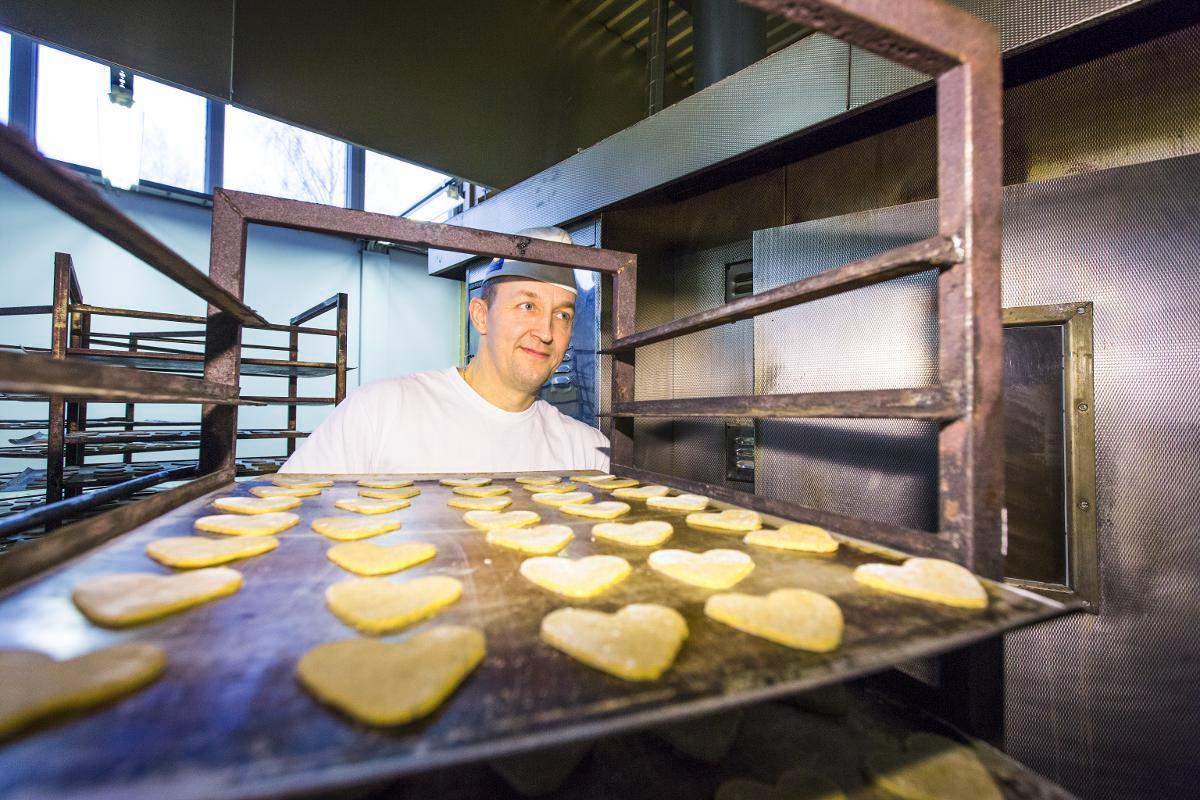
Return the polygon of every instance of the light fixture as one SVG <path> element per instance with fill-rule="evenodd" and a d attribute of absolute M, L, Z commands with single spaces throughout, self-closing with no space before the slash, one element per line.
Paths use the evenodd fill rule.
<path fill-rule="evenodd" d="M 142 110 L 134 108 L 133 85 L 133 74 L 121 67 L 111 67 L 110 72 L 110 91 L 106 97 L 97 98 L 100 138 L 100 160 L 102 177 L 115 188 L 130 189 L 138 183 L 142 149 L 142 137 L 144 117 Z"/>

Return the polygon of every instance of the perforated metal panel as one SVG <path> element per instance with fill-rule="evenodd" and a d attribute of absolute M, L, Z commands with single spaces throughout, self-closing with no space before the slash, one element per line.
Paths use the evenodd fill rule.
<path fill-rule="evenodd" d="M 1004 198 L 1003 304 L 1017 306 L 1088 300 L 1095 302 L 1095 403 L 1097 446 L 1097 514 L 1102 603 L 1100 616 L 1078 615 L 1013 633 L 1007 638 L 1008 749 L 1017 758 L 1088 799 L 1194 797 L 1195 729 L 1200 723 L 1200 692 L 1197 687 L 1200 641 L 1193 632 L 1200 607 L 1200 501 L 1200 233 L 1200 156 L 1191 156 L 1006 188 Z M 898 521 L 918 517 L 931 495 L 934 464 L 933 431 L 903 428 L 863 431 L 857 424 L 804 422 L 763 424 L 759 492 L 799 498 L 825 508 L 867 511 Z M 756 336 L 756 387 L 767 392 L 892 385 L 931 376 L 930 343 L 916 324 L 906 330 L 914 355 L 877 358 L 877 348 L 887 347 L 898 304 L 924 318 L 930 301 L 928 278 L 919 275 L 902 288 L 855 292 L 853 308 L 825 302 L 761 323 Z M 758 289 L 897 243 L 929 234 L 936 212 L 932 201 L 797 225 L 755 236 Z M 839 362 L 808 344 L 819 334 L 847 357 Z M 869 480 L 871 461 L 879 471 Z"/>

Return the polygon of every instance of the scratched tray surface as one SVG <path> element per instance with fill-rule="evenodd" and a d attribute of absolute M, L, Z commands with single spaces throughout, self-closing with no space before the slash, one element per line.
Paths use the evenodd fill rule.
<path fill-rule="evenodd" d="M 193 519 L 211 512 L 214 497 L 247 495 L 257 480 L 230 485 L 143 525 L 0 600 L 0 647 L 27 647 L 65 658 L 128 639 L 152 642 L 165 648 L 170 664 L 163 678 L 145 690 L 87 715 L 47 725 L 0 746 L 0 797 L 247 797 L 346 785 L 638 728 L 845 680 L 918 657 L 943 652 L 1064 611 L 1064 606 L 1025 592 L 987 582 L 990 604 L 985 611 L 958 610 L 859 588 L 850 575 L 855 565 L 887 559 L 845 541 L 835 556 L 808 556 L 745 546 L 739 536 L 690 529 L 682 514 L 650 511 L 638 500 L 622 520 L 667 519 L 676 533 L 663 547 L 697 550 L 725 547 L 749 551 L 757 567 L 735 590 L 757 594 L 788 585 L 811 589 L 836 599 L 847 622 L 842 647 L 830 654 L 814 654 L 782 647 L 706 619 L 701 606 L 712 592 L 679 584 L 647 568 L 649 550 L 591 541 L 593 523 L 532 502 L 531 493 L 504 477 L 494 481 L 513 487 L 511 509 L 536 509 L 543 521 L 570 524 L 576 536 L 564 555 L 615 554 L 629 559 L 635 570 L 627 580 L 592 601 L 566 601 L 528 582 L 516 572 L 524 556 L 486 544 L 483 533 L 462 523 L 462 511 L 446 507 L 452 491 L 433 480 L 421 480 L 411 507 L 386 515 L 402 521 L 403 529 L 369 540 L 374 542 L 429 541 L 439 549 L 435 559 L 390 578 L 396 582 L 434 573 L 456 577 L 464 583 L 463 599 L 431 620 L 385 639 L 395 642 L 431 625 L 453 623 L 478 626 L 486 635 L 488 656 L 436 713 L 422 721 L 390 729 L 371 729 L 320 704 L 299 687 L 292 672 L 299 656 L 318 643 L 359 636 L 325 609 L 323 593 L 330 584 L 353 577 L 324 557 L 332 542 L 312 532 L 309 523 L 319 516 L 344 515 L 333 503 L 358 493 L 353 479 L 342 480 L 296 509 L 302 523 L 281 535 L 277 551 L 230 565 L 244 573 L 245 585 L 234 595 L 147 625 L 114 632 L 91 625 L 70 603 L 70 588 L 84 577 L 130 571 L 169 573 L 144 555 L 144 546 L 155 538 L 191 534 Z M 541 643 L 537 630 L 544 615 L 567 604 L 611 611 L 631 602 L 657 602 L 678 609 L 691 630 L 673 667 L 658 682 L 625 682 L 592 669 Z"/>

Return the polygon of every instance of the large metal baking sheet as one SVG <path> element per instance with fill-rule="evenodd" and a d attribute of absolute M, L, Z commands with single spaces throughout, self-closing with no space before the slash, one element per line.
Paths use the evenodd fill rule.
<path fill-rule="evenodd" d="M 395 513 L 405 527 L 373 541 L 425 540 L 437 544 L 438 557 L 393 579 L 436 573 L 455 576 L 466 585 L 463 599 L 431 622 L 478 625 L 488 638 L 488 659 L 437 712 L 423 721 L 384 731 L 362 726 L 317 703 L 294 681 L 293 666 L 302 653 L 319 643 L 358 635 L 324 609 L 324 588 L 349 576 L 324 557 L 330 542 L 310 531 L 311 519 L 338 513 L 332 504 L 357 492 L 352 481 L 342 480 L 299 508 L 302 524 L 283 534 L 278 551 L 234 565 L 246 576 L 238 594 L 130 631 L 109 631 L 90 625 L 70 603 L 70 587 L 85 577 L 123 571 L 167 572 L 144 555 L 145 543 L 164 536 L 187 534 L 215 496 L 247 494 L 252 482 L 240 483 L 199 498 L 10 593 L 0 601 L 0 647 L 28 647 L 67 657 L 123 640 L 156 642 L 167 650 L 171 665 L 159 683 L 85 717 L 52 723 L 0 747 L 0 797 L 150 798 L 253 797 L 342 786 L 644 727 L 846 680 L 907 660 L 953 649 L 1017 626 L 1061 614 L 1064 605 L 989 582 L 990 608 L 965 612 L 858 588 L 849 575 L 855 565 L 896 555 L 847 542 L 835 557 L 811 557 L 752 548 L 757 567 L 737 588 L 754 594 L 789 585 L 817 590 L 837 599 L 847 620 L 844 644 L 835 654 L 813 654 L 787 649 L 709 621 L 701 613 L 710 592 L 670 582 L 645 567 L 647 551 L 591 542 L 589 522 L 531 502 L 531 493 L 514 485 L 513 509 L 536 509 L 546 522 L 565 522 L 577 532 L 565 555 L 612 553 L 627 557 L 636 569 L 625 582 L 585 606 L 611 611 L 631 601 L 673 605 L 687 617 L 691 632 L 673 668 L 659 681 L 632 684 L 601 674 L 540 643 L 536 634 L 543 615 L 568 603 L 519 577 L 520 555 L 491 547 L 445 503 L 451 490 L 424 479 L 411 507 Z M 680 514 L 648 512 L 640 503 L 626 519 L 667 518 L 677 525 L 669 546 L 695 550 L 744 546 L 738 537 L 687 529 Z"/>

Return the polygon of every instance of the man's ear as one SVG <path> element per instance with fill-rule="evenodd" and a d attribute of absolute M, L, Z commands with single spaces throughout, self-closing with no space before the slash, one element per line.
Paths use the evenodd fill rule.
<path fill-rule="evenodd" d="M 470 300 L 468 307 L 468 314 L 471 322 L 481 336 L 487 334 L 487 315 L 488 307 L 486 303 L 482 298 L 477 297 Z"/>

